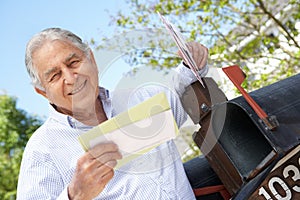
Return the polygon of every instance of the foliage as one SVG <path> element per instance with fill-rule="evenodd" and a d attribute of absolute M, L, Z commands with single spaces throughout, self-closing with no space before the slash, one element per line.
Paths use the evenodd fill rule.
<path fill-rule="evenodd" d="M 16 108 L 16 99 L 12 97 L 5 95 L 0 95 L 0 181 L 0 199 L 15 199 L 16 195 L 16 190 L 19 171 L 22 154 L 25 146 L 28 140 L 31 135 L 41 124 L 41 120 L 36 117 L 27 115 L 26 112 L 20 109 Z"/>

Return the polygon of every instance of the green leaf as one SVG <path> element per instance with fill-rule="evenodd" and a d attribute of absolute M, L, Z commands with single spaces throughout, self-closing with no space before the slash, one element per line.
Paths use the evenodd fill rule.
<path fill-rule="evenodd" d="M 20 109 L 16 108 L 16 98 L 11 97 L 6 95 L 0 95 L 0 161 L 0 199 L 15 199 L 16 192 L 17 182 L 22 154 L 25 146 L 32 133 L 40 126 L 42 122 L 38 117 L 28 116 L 26 112 Z"/>

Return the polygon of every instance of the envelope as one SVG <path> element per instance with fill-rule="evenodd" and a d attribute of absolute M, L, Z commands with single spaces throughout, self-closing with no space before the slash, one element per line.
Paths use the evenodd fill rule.
<path fill-rule="evenodd" d="M 79 141 L 85 151 L 86 151 L 98 144 L 110 141 L 118 145 L 120 151 L 123 157 L 118 163 L 117 168 L 142 155 L 161 144 L 176 137 L 179 131 L 165 93 L 160 93 L 129 109 L 125 112 L 121 113 L 97 126 L 85 133 L 79 136 Z"/>

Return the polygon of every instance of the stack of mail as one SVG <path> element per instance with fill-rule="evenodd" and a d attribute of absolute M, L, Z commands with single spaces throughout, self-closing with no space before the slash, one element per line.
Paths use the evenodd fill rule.
<path fill-rule="evenodd" d="M 184 60 L 196 77 L 203 87 L 205 87 L 202 80 L 200 75 L 198 74 L 197 65 L 193 58 L 192 54 L 189 50 L 188 45 L 184 39 L 180 31 L 170 22 L 163 16 L 158 12 L 157 12 L 163 23 L 175 42 L 178 48 L 182 55 Z"/>

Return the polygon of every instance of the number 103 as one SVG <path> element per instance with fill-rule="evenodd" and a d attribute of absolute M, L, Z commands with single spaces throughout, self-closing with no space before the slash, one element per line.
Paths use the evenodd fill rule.
<path fill-rule="evenodd" d="M 284 180 L 283 180 L 279 177 L 273 176 L 268 182 L 268 187 L 271 192 L 276 199 L 279 200 L 288 200 L 292 199 L 292 193 L 291 189 L 296 192 L 300 193 L 300 186 L 296 185 L 296 184 L 290 189 Z M 283 176 L 285 179 L 289 177 L 291 177 L 294 182 L 297 182 L 295 181 L 300 180 L 300 176 L 299 169 L 294 165 L 289 165 L 285 167 L 282 172 Z M 270 195 L 263 186 L 259 189 L 259 195 L 261 195 L 267 200 L 273 200 Z M 285 192 L 285 193 L 282 197 L 282 194 L 279 194 L 275 187 L 274 188 L 274 184 L 278 184 Z M 298 167 L 300 166 L 300 157 L 298 160 Z"/>

